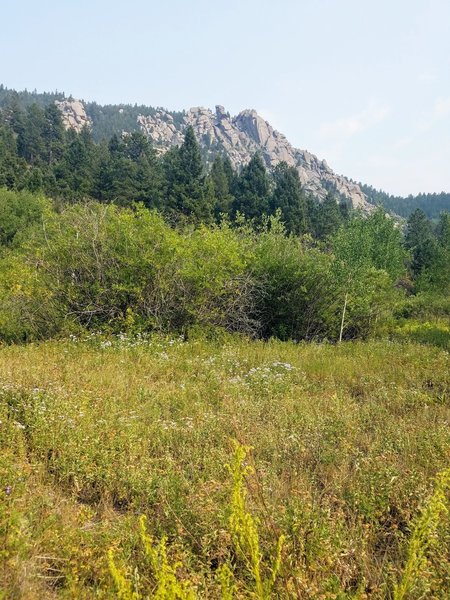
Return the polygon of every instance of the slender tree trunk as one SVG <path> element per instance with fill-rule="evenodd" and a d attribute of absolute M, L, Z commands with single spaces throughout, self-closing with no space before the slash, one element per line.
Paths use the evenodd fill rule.
<path fill-rule="evenodd" d="M 344 327 L 345 317 L 346 310 L 348 297 L 348 292 L 346 292 L 345 297 L 343 309 L 342 314 L 340 330 L 339 339 L 339 343 L 342 342 L 343 331 Z"/>

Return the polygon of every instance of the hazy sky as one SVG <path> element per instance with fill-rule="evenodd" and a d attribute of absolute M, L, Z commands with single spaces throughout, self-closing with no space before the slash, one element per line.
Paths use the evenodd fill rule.
<path fill-rule="evenodd" d="M 234 115 L 245 108 L 255 108 L 296 146 L 325 158 L 335 171 L 393 193 L 405 195 L 422 191 L 450 191 L 450 0 L 189 0 L 130 0 L 123 2 L 100 0 L 21 0 L 0 0 L 1 37 L 0 60 L 0 82 L 11 88 L 44 91 L 60 90 L 79 98 L 105 103 L 134 102 L 175 109 L 222 104 Z"/>

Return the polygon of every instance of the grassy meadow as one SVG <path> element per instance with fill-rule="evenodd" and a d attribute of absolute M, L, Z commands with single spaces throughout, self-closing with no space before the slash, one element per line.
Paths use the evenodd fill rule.
<path fill-rule="evenodd" d="M 192 339 L 105 337 L 92 334 L 85 337 L 0 348 L 0 597 L 5 599 L 98 598 L 397 598 L 447 598 L 450 581 L 450 533 L 445 480 L 438 485 L 435 477 L 449 468 L 450 430 L 448 353 L 441 348 L 406 342 L 355 342 L 338 345 L 251 341 L 226 335 L 221 340 Z"/>

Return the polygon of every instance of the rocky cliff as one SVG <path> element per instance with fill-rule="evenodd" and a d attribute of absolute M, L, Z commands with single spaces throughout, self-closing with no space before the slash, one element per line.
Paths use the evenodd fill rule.
<path fill-rule="evenodd" d="M 174 113 L 161 109 L 154 111 L 149 115 L 137 115 L 137 123 L 140 128 L 152 141 L 157 150 L 164 152 L 173 145 L 178 145 L 182 143 L 186 127 L 192 126 L 196 134 L 206 160 L 212 160 L 217 153 L 226 154 L 235 168 L 239 168 L 248 162 L 253 154 L 259 150 L 270 169 L 282 161 L 296 167 L 305 190 L 319 199 L 323 199 L 329 189 L 334 190 L 350 201 L 353 207 L 369 211 L 371 207 L 359 186 L 351 182 L 346 177 L 335 174 L 324 160 L 320 160 L 308 151 L 295 148 L 291 145 L 284 135 L 277 131 L 254 110 L 245 110 L 233 117 L 219 104 L 214 111 L 200 107 L 192 108 L 174 120 Z M 89 115 L 80 101 L 66 100 L 57 104 L 62 112 L 65 126 L 74 128 L 79 131 L 85 125 L 91 125 Z"/>
<path fill-rule="evenodd" d="M 234 167 L 238 168 L 247 163 L 256 151 L 260 151 L 268 167 L 273 167 L 283 160 L 298 169 L 301 181 L 306 190 L 320 199 L 324 198 L 329 188 L 334 189 L 349 200 L 355 208 L 371 209 L 364 194 L 358 186 L 347 179 L 334 173 L 325 160 L 320 160 L 308 151 L 295 148 L 291 145 L 284 135 L 277 131 L 254 110 L 244 110 L 233 118 L 220 106 L 216 106 L 215 112 L 201 107 L 192 108 L 187 112 L 181 125 L 176 126 L 170 112 L 159 110 L 152 116 L 139 116 L 138 121 L 142 129 L 153 141 L 156 146 L 162 149 L 182 143 L 184 130 L 188 125 L 192 126 L 205 153 L 212 156 L 218 152 L 224 152 L 230 159 Z"/>

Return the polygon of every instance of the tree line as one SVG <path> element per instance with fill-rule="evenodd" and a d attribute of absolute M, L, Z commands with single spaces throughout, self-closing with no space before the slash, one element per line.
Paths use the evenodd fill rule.
<path fill-rule="evenodd" d="M 135 131 L 121 136 L 114 135 L 107 141 L 95 143 L 87 127 L 80 133 L 64 130 L 60 112 L 53 103 L 43 107 L 33 104 L 23 110 L 18 99 L 12 96 L 9 102 L 0 112 L 0 185 L 13 190 L 27 190 L 71 203 L 88 198 L 128 206 L 141 201 L 147 208 L 159 210 L 171 223 L 190 222 L 195 224 L 218 222 L 225 216 L 235 221 L 237 214 L 260 223 L 263 216 L 280 212 L 287 231 L 297 234 L 310 233 L 314 238 L 324 239 L 350 217 L 346 203 L 337 203 L 331 192 L 321 204 L 305 194 L 296 169 L 281 162 L 270 176 L 259 153 L 255 154 L 249 163 L 238 173 L 232 166 L 228 158 L 217 155 L 208 173 L 204 169 L 199 145 L 191 128 L 187 128 L 183 144 L 159 156 L 147 138 L 140 132 Z"/>
<path fill-rule="evenodd" d="M 441 212 L 450 212 L 450 193 L 441 192 L 439 193 L 423 193 L 416 195 L 411 195 L 404 197 L 391 195 L 381 190 L 377 190 L 371 186 L 360 183 L 358 184 L 368 198 L 369 202 L 375 205 L 381 205 L 387 210 L 407 219 L 418 207 L 429 219 L 438 220 Z"/>

